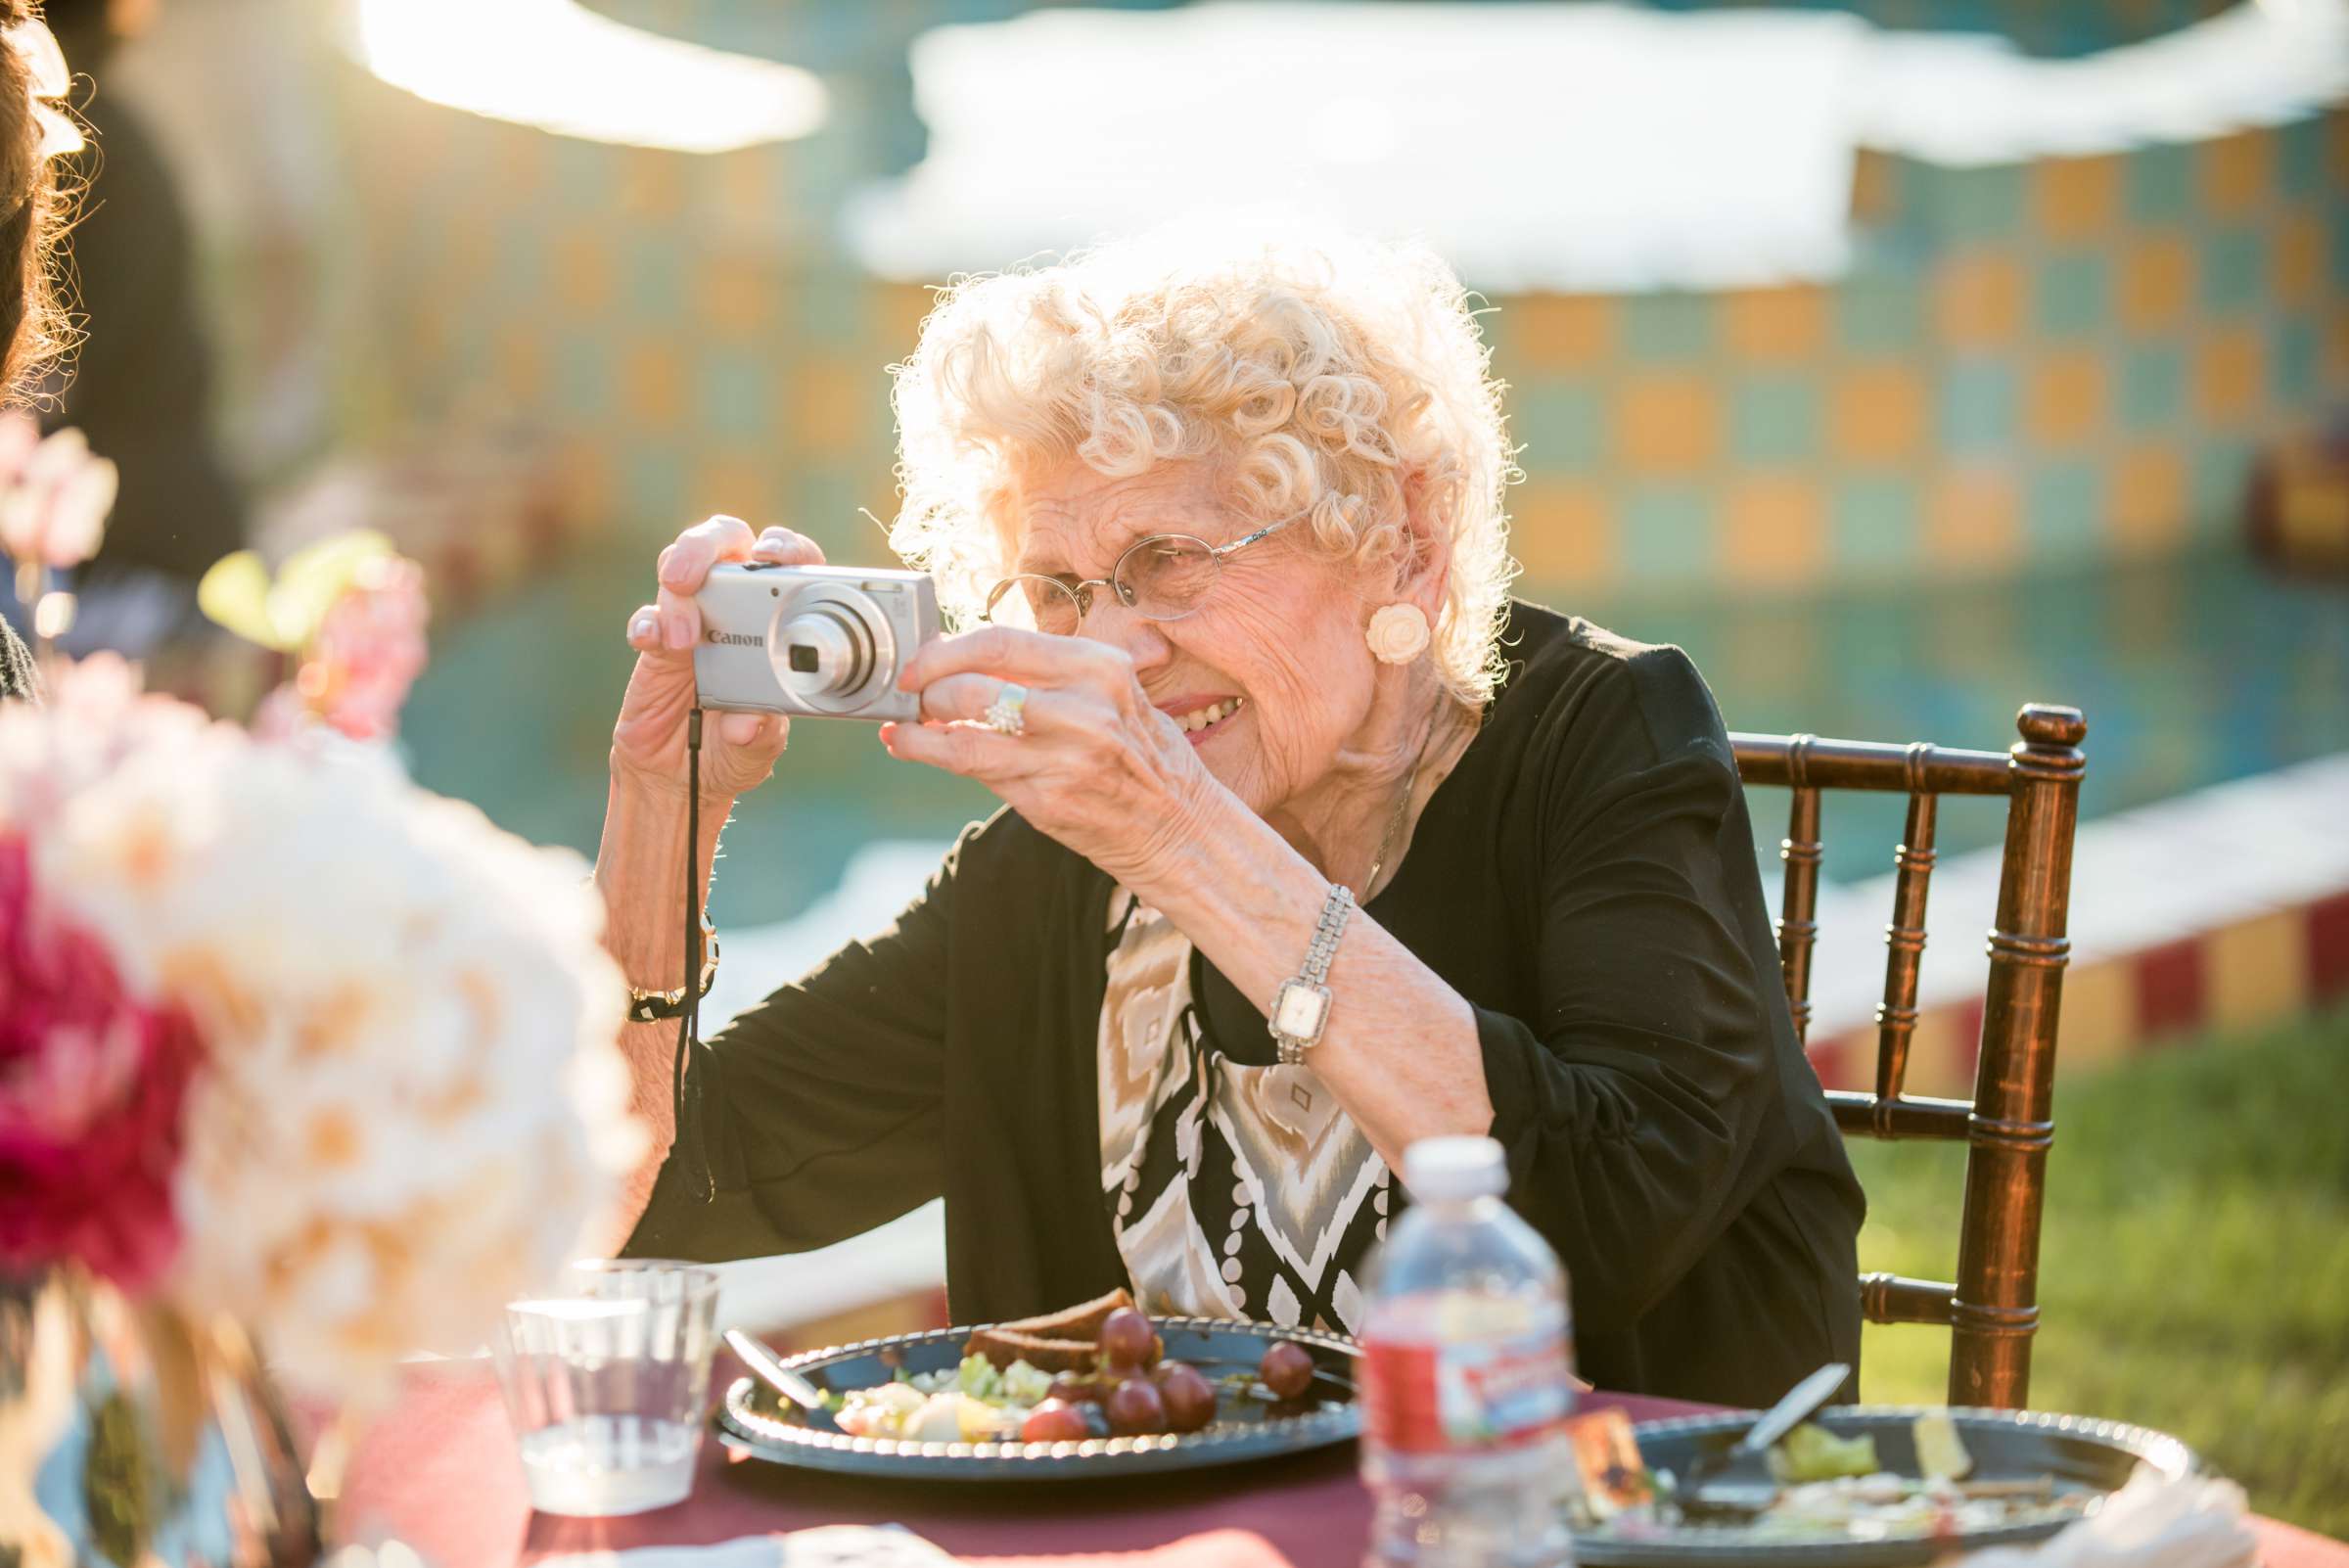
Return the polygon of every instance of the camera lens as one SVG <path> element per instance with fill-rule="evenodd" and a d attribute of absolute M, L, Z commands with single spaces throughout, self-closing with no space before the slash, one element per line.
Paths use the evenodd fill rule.
<path fill-rule="evenodd" d="M 856 693 L 872 676 L 876 661 L 876 640 L 864 619 L 851 606 L 836 602 L 819 602 L 806 605 L 778 627 L 771 648 L 781 682 L 804 701 L 824 708 L 834 708 Z"/>
<path fill-rule="evenodd" d="M 763 641 L 767 664 L 788 712 L 840 715 L 859 715 L 893 697 L 892 683 L 898 669 L 897 640 L 890 614 L 865 585 L 811 572 L 805 577 L 784 584 L 787 595 L 767 624 Z"/>

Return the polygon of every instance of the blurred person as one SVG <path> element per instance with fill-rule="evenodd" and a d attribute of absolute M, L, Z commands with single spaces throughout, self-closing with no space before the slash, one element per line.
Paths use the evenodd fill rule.
<path fill-rule="evenodd" d="M 207 567 L 244 544 L 245 507 L 211 429 L 213 369 L 196 296 L 192 229 L 177 184 L 151 127 L 107 82 L 107 68 L 116 49 L 150 24 L 160 0 L 49 0 L 45 15 L 73 69 L 97 80 L 80 113 L 91 130 L 89 149 L 69 160 L 64 177 L 86 184 L 71 243 L 83 330 L 70 379 L 53 387 L 44 424 L 80 428 L 94 451 L 117 463 L 121 483 L 103 548 L 78 576 L 80 604 L 73 643 L 142 654 L 193 623 L 194 586 Z"/>
<path fill-rule="evenodd" d="M 1437 1133 L 1490 1133 L 1508 1151 L 1511 1201 L 1568 1267 L 1582 1374 L 1603 1387 L 1760 1407 L 1827 1360 L 1859 1362 L 1856 1236 L 1864 1201 L 1789 1015 L 1736 766 L 1709 691 L 1687 658 L 1510 598 L 1503 488 L 1513 474 L 1497 386 L 1461 285 L 1432 254 L 1329 238 L 1310 244 L 1139 242 L 946 290 L 896 382 L 904 496 L 892 540 L 972 628 L 927 644 L 902 672 L 924 719 L 881 728 L 890 756 L 983 781 L 1007 807 L 968 830 L 901 917 L 744 1012 L 691 1058 L 683 1131 L 671 1112 L 671 1025 L 627 1027 L 638 1113 L 674 1139 L 627 1246 L 635 1253 L 715 1260 L 823 1247 L 944 1195 L 949 1297 L 955 1321 L 1014 1319 L 1129 1286 L 1151 1311 L 1360 1328 L 1362 1259 L 1407 1198 L 1393 1179 L 1407 1144 Z M 614 951 L 644 994 L 676 987 L 684 963 L 685 736 L 701 624 L 694 596 L 717 561 L 819 562 L 810 540 L 720 517 L 688 529 L 660 555 L 657 595 L 627 624 L 637 659 L 616 725 L 599 875 Z M 733 801 L 768 777 L 787 740 L 781 718 L 725 713 L 705 726 L 700 879 Z M 1334 929 L 1325 1007 L 1309 989 Z"/>
<path fill-rule="evenodd" d="M 51 101 L 63 94 L 65 68 L 56 41 L 41 23 L 39 8 L 25 0 L 0 0 L 0 407 L 21 408 L 60 362 L 69 333 L 54 287 L 59 244 L 69 205 L 61 190 L 54 158 L 79 138 Z M 40 682 L 30 654 L 4 618 L 0 618 L 0 699 L 37 699 Z M 6 594 L 6 574 L 0 574 L 0 594 Z"/>

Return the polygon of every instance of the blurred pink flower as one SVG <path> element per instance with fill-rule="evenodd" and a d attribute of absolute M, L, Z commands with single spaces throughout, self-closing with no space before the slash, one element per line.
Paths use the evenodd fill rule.
<path fill-rule="evenodd" d="M 114 462 L 93 455 L 81 432 L 65 428 L 42 439 L 32 416 L 19 410 L 0 415 L 0 551 L 19 563 L 68 570 L 95 556 L 118 491 L 118 473 Z"/>
<path fill-rule="evenodd" d="M 396 733 L 399 711 L 430 656 L 425 632 L 430 615 L 419 564 L 397 556 L 382 556 L 363 563 L 349 587 L 329 607 L 292 683 L 301 711 L 355 740 L 387 740 Z M 255 726 L 264 732 L 284 726 L 285 715 L 274 694 Z"/>
<path fill-rule="evenodd" d="M 182 1107 L 202 1053 L 195 1028 L 185 1011 L 146 1006 L 125 993 L 115 963 L 94 934 L 70 925 L 43 907 L 32 885 L 27 844 L 21 836 L 0 835 L 0 1263 L 32 1267 L 72 1260 L 134 1290 L 152 1284 L 171 1262 L 180 1241 L 171 1189 L 182 1147 Z"/>
<path fill-rule="evenodd" d="M 289 681 L 270 690 L 259 702 L 247 725 L 249 732 L 256 738 L 272 742 L 284 742 L 298 737 L 313 721 L 294 682 Z"/>

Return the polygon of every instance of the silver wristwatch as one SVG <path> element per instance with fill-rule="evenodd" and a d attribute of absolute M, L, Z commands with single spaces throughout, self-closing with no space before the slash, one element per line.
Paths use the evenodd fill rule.
<path fill-rule="evenodd" d="M 1341 935 L 1355 906 L 1352 893 L 1342 885 L 1331 886 L 1301 972 L 1283 983 L 1275 993 L 1267 1029 L 1277 1043 L 1279 1062 L 1285 1065 L 1302 1065 L 1306 1051 L 1319 1040 L 1326 1029 L 1332 996 L 1325 981 Z"/>

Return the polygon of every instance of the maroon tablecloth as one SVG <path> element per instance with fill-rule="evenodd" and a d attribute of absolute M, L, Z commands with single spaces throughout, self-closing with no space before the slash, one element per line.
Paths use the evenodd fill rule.
<path fill-rule="evenodd" d="M 1054 1557 L 1058 1568 L 1074 1568 L 1070 1556 L 1147 1552 L 1119 1568 L 1353 1568 L 1360 1561 L 1370 1512 L 1351 1446 L 1288 1460 L 1157 1477 L 1013 1487 L 882 1483 L 730 1460 L 716 1442 L 706 1442 L 694 1495 L 679 1506 L 623 1519 L 578 1520 L 532 1514 L 495 1382 L 483 1367 L 463 1366 L 419 1373 L 398 1404 L 363 1436 L 345 1482 L 340 1530 L 351 1540 L 391 1534 L 420 1549 L 438 1568 L 513 1568 L 553 1552 L 722 1542 L 743 1536 L 840 1523 L 900 1523 L 961 1557 Z M 2289 1527 L 2259 1520 L 2268 1568 L 2349 1568 L 2349 1546 Z M 1638 1420 L 1696 1408 L 1665 1401 L 1593 1394 L 1583 1406 L 1620 1405 Z"/>

